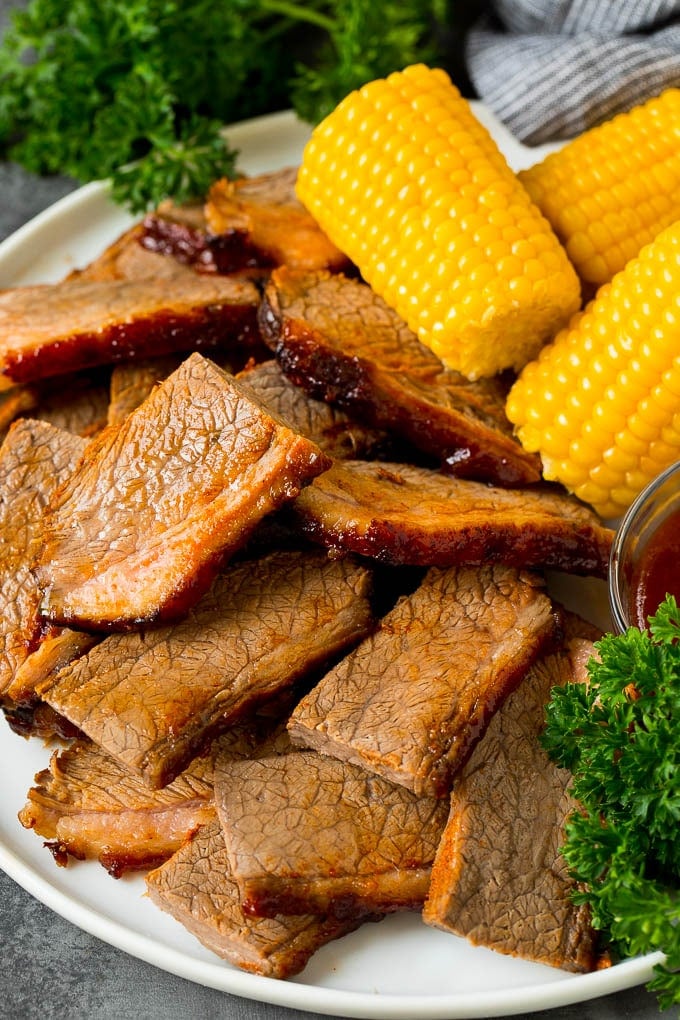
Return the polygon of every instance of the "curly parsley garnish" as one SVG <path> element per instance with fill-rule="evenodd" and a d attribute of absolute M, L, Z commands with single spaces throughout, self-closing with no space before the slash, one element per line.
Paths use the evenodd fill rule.
<path fill-rule="evenodd" d="M 349 90 L 415 61 L 435 59 L 451 49 L 452 21 L 447 0 L 370 0 L 307 0 L 231 0 L 221 3 L 193 0 L 30 0 L 26 8 L 14 11 L 0 50 L 0 153 L 34 172 L 67 174 L 81 182 L 113 177 L 115 197 L 137 213 L 169 196 L 179 202 L 203 196 L 213 179 L 234 174 L 235 158 L 220 130 L 221 125 L 293 105 L 304 120 L 319 121 Z"/>
<path fill-rule="evenodd" d="M 600 659 L 592 658 L 588 666 L 589 682 L 554 689 L 548 708 L 544 745 L 555 762 L 572 770 L 573 792 L 583 809 L 568 820 L 563 854 L 582 891 L 576 894 L 578 901 L 590 903 L 595 927 L 608 934 L 614 947 L 625 957 L 661 950 L 665 955 L 665 963 L 656 967 L 649 988 L 657 994 L 662 1009 L 680 1002 L 680 837 L 680 617 L 676 600 L 669 595 L 649 622 L 649 633 L 632 627 L 624 635 L 605 635 L 596 645 Z"/>

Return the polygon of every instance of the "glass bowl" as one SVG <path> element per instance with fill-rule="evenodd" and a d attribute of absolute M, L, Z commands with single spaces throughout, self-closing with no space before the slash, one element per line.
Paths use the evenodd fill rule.
<path fill-rule="evenodd" d="M 632 626 L 645 627 L 647 616 L 654 612 L 668 591 L 680 599 L 680 460 L 666 469 L 644 488 L 623 517 L 617 530 L 611 551 L 608 581 L 610 607 L 614 629 L 620 633 Z"/>

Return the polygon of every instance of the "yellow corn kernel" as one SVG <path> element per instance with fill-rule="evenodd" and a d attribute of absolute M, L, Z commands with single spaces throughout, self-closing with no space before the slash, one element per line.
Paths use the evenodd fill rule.
<path fill-rule="evenodd" d="M 680 356 L 680 317 L 677 313 L 677 296 L 680 291 L 680 220 L 667 228 L 601 290 L 592 302 L 527 365 L 510 391 L 506 411 L 526 449 L 541 454 L 545 478 L 560 482 L 607 518 L 622 514 L 645 484 L 680 456 L 680 398 L 678 391 Z"/>
<path fill-rule="evenodd" d="M 353 91 L 315 130 L 304 152 L 297 183 L 298 195 L 324 230 L 358 267 L 364 278 L 401 316 L 446 365 L 474 379 L 510 368 L 520 369 L 580 306 L 580 284 L 562 246 L 527 194 L 486 129 L 443 71 L 415 65 Z M 375 202 L 376 187 L 383 202 Z"/>
<path fill-rule="evenodd" d="M 584 133 L 535 165 L 518 173 L 519 178 L 564 245 L 585 287 L 591 291 L 611 278 L 662 230 L 680 217 L 680 134 L 677 129 L 680 113 L 680 89 L 671 88 L 651 100 Z"/>

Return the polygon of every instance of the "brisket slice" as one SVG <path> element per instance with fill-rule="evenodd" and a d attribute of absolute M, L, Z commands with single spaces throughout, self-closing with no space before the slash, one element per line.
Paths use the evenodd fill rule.
<path fill-rule="evenodd" d="M 143 224 L 137 223 L 125 232 L 88 265 L 73 272 L 69 278 L 85 281 L 137 280 L 154 276 L 159 286 L 168 287 L 168 280 L 181 274 L 184 268 L 177 262 L 148 250 L 141 243 L 144 231 Z"/>
<path fill-rule="evenodd" d="M 25 416 L 36 407 L 39 399 L 39 391 L 34 387 L 25 385 L 12 387 L 0 392 L 0 442 L 4 439 L 11 424 L 20 416 Z"/>
<path fill-rule="evenodd" d="M 262 517 L 299 493 L 301 487 L 329 464 L 316 446 L 278 422 L 247 396 L 228 374 L 197 353 L 192 355 L 117 428 L 111 426 L 90 442 L 78 467 L 55 495 L 46 519 L 44 548 L 36 573 L 44 592 L 41 610 L 49 620 L 90 629 L 123 629 L 143 623 L 181 617 L 200 596 L 227 558 L 242 545 Z"/>
<path fill-rule="evenodd" d="M 28 385 L 13 387 L 0 394 L 0 435 L 3 439 L 11 423 L 19 417 L 29 416 L 35 419 L 48 422 L 57 427 L 87 438 L 93 435 L 106 425 L 109 395 L 108 371 L 78 372 Z"/>
<path fill-rule="evenodd" d="M 429 924 L 468 938 L 471 942 L 505 953 L 573 971 L 589 971 L 595 966 L 595 940 L 587 906 L 573 904 L 574 883 L 559 849 L 564 839 L 564 822 L 576 806 L 569 792 L 570 773 L 554 765 L 538 743 L 551 688 L 580 678 L 582 659 L 593 651 L 591 642 L 575 639 L 561 650 L 539 661 L 492 719 L 485 734 L 457 778 L 451 798 L 451 814 L 436 858 L 424 919 Z"/>
<path fill-rule="evenodd" d="M 50 677 L 54 677 L 63 668 L 87 652 L 102 639 L 102 635 L 60 627 L 56 632 L 44 638 L 35 650 L 31 652 L 16 670 L 7 692 L 9 696 L 16 705 L 27 706 L 33 705 L 37 702 L 36 689 Z"/>
<path fill-rule="evenodd" d="M 215 799 L 244 912 L 258 917 L 278 914 L 327 913 L 347 918 L 421 907 L 429 886 L 431 865 L 449 811 L 445 800 L 422 797 L 354 765 L 311 752 L 293 754 L 240 761 L 216 759 Z"/>
<path fill-rule="evenodd" d="M 328 672 L 294 710 L 288 725 L 294 742 L 363 766 L 419 794 L 443 796 L 449 792 L 452 780 L 482 733 L 492 715 L 537 657 L 555 638 L 556 618 L 539 577 L 503 565 L 478 567 L 431 568 L 415 593 L 401 598 L 376 631 Z"/>
<path fill-rule="evenodd" d="M 520 485 L 540 480 L 540 462 L 535 455 L 525 452 L 514 437 L 504 411 L 505 389 L 498 380 L 470 382 L 458 373 L 445 369 L 437 357 L 424 346 L 390 307 L 363 282 L 330 273 L 293 271 L 284 266 L 273 273 L 259 311 L 260 330 L 286 375 L 313 397 L 335 404 L 374 427 L 392 430 L 426 453 L 443 462 L 451 473 L 504 485 Z"/>
<path fill-rule="evenodd" d="M 204 350 L 236 348 L 257 341 L 256 311 L 259 295 L 251 284 L 229 278 L 210 278 L 188 271 L 174 277 L 172 287 L 151 277 L 132 280 L 93 281 L 79 279 L 7 290 L 0 294 L 0 374 L 14 382 L 23 383 L 80 369 L 127 359 L 196 348 Z"/>
<path fill-rule="evenodd" d="M 351 551 L 395 565 L 449 566 L 458 563 L 478 564 L 496 562 L 529 567 L 548 567 L 571 573 L 606 577 L 613 532 L 602 525 L 594 511 L 569 496 L 538 487 L 522 490 L 498 488 L 470 480 L 453 478 L 429 469 L 402 464 L 346 460 L 335 464 L 302 492 L 290 509 L 291 519 L 308 537 L 332 549 Z"/>
<path fill-rule="evenodd" d="M 177 370 L 185 356 L 179 353 L 153 358 L 148 358 L 117 364 L 113 369 L 111 374 L 107 424 L 112 425 L 120 425 L 130 413 L 140 406 L 158 384 L 164 381 L 172 372 Z"/>
<path fill-rule="evenodd" d="M 46 423 L 27 419 L 21 419 L 12 425 L 0 451 L 0 574 L 2 578 L 0 589 L 0 699 L 5 695 L 20 666 L 43 639 L 54 632 L 41 621 L 38 611 L 40 598 L 35 578 L 31 569 L 42 546 L 45 508 L 57 485 L 70 475 L 86 444 L 82 439 Z"/>
<path fill-rule="evenodd" d="M 285 168 L 273 172 L 231 181 L 223 179 L 212 184 L 205 208 L 205 216 L 209 232 L 208 243 L 216 269 L 221 272 L 250 267 L 268 267 L 285 264 L 304 269 L 349 269 L 349 259 L 332 243 L 295 195 L 297 168 Z"/>
<path fill-rule="evenodd" d="M 39 393 L 36 405 L 32 412 L 32 417 L 45 421 L 65 430 L 86 438 L 94 436 L 106 426 L 109 402 L 110 372 L 106 369 L 97 371 L 72 373 L 67 376 L 47 380 L 37 388 Z"/>
<path fill-rule="evenodd" d="M 253 706 L 278 694 L 361 639 L 372 626 L 369 570 L 352 559 L 330 560 L 318 550 L 306 553 L 281 551 L 259 560 L 230 565 L 186 618 L 176 625 L 110 636 L 36 689 L 39 695 L 121 763 L 154 788 L 169 783 L 210 740 Z"/>
<path fill-rule="evenodd" d="M 246 384 L 257 399 L 272 413 L 283 419 L 291 428 L 312 440 L 332 459 L 361 458 L 384 454 L 394 446 L 387 432 L 367 427 L 353 419 L 336 407 L 309 397 L 303 391 L 288 380 L 274 359 L 244 371 L 238 377 L 239 382 Z"/>
<path fill-rule="evenodd" d="M 170 857 L 201 825 L 215 817 L 212 756 L 197 757 L 166 789 L 152 791 L 93 743 L 80 740 L 66 750 L 54 752 L 48 768 L 37 774 L 25 806 L 19 814 L 21 824 L 47 840 L 58 864 L 66 865 L 68 857 L 98 860 L 115 878 L 127 871 L 155 866 Z"/>
<path fill-rule="evenodd" d="M 281 979 L 293 976 L 301 971 L 315 951 L 327 943 L 357 928 L 360 921 L 306 915 L 266 919 L 249 917 L 241 909 L 238 887 L 232 875 L 221 826 L 215 821 L 202 827 L 196 836 L 163 865 L 149 874 L 146 880 L 149 897 L 162 910 L 174 917 L 207 948 L 232 964 L 248 972 Z"/>

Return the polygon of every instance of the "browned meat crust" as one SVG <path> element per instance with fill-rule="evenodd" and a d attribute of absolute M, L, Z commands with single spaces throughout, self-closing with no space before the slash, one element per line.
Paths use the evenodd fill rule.
<path fill-rule="evenodd" d="M 573 653 L 582 660 L 588 642 L 576 639 L 566 648 L 538 662 L 490 722 L 485 734 L 456 780 L 452 795 L 450 818 L 435 861 L 429 897 L 423 914 L 426 922 L 498 951 L 579 972 L 591 970 L 595 964 L 595 939 L 587 907 L 574 905 L 570 897 L 575 886 L 559 850 L 564 837 L 564 821 L 576 805 L 569 793 L 570 773 L 553 765 L 538 741 L 551 688 L 579 677 L 579 668 L 572 660 Z"/>
<path fill-rule="evenodd" d="M 364 426 L 340 410 L 322 401 L 314 400 L 287 379 L 275 361 L 271 360 L 244 371 L 238 376 L 238 380 L 246 384 L 260 402 L 272 413 L 282 418 L 291 428 L 315 442 L 330 458 L 369 457 L 384 454 L 395 445 L 386 432 Z"/>
<path fill-rule="evenodd" d="M 299 496 L 289 511 L 291 521 L 309 537 L 330 548 L 351 551 L 395 565 L 449 566 L 458 563 L 478 564 L 500 562 L 516 566 L 552 568 L 571 573 L 606 577 L 613 532 L 602 525 L 594 511 L 570 496 L 539 488 L 519 490 L 492 487 L 472 480 L 458 479 L 424 468 L 404 464 L 349 461 L 335 463 Z"/>
<path fill-rule="evenodd" d="M 101 635 L 65 628 L 61 628 L 54 634 L 44 639 L 40 644 L 19 666 L 9 687 L 8 694 L 15 704 L 25 706 L 35 705 L 36 699 L 36 688 L 85 653 L 102 639 Z"/>
<path fill-rule="evenodd" d="M 514 437 L 504 411 L 504 390 L 497 380 L 470 382 L 457 373 L 444 369 L 438 358 L 422 345 L 406 325 L 367 285 L 340 275 L 295 271 L 284 267 L 273 272 L 260 307 L 259 320 L 263 338 L 273 350 L 285 374 L 313 397 L 336 404 L 374 427 L 391 429 L 420 449 L 446 463 L 452 473 L 505 485 L 534 483 L 540 479 L 540 463 L 537 457 L 524 451 Z"/>
<path fill-rule="evenodd" d="M 68 749 L 52 753 L 49 768 L 35 775 L 36 785 L 29 790 L 27 803 L 19 814 L 20 823 L 50 841 L 56 861 L 65 865 L 68 854 L 77 859 L 96 859 L 116 878 L 128 870 L 149 868 L 167 859 L 202 825 L 215 817 L 213 793 L 213 760 L 211 756 L 199 757 L 164 790 L 152 791 L 90 741 L 77 741 Z"/>
<path fill-rule="evenodd" d="M 232 181 L 224 179 L 218 181 L 211 187 L 205 209 L 205 217 L 208 228 L 207 248 L 218 272 L 228 272 L 249 267 L 269 267 L 284 264 L 304 269 L 346 270 L 350 261 L 328 238 L 298 199 L 295 192 L 297 168 L 285 168 L 273 172 Z"/>
<path fill-rule="evenodd" d="M 173 916 L 214 953 L 245 971 L 281 979 L 293 976 L 301 971 L 315 951 L 327 943 L 357 928 L 360 921 L 307 915 L 261 919 L 248 916 L 241 910 L 238 887 L 233 878 L 221 826 L 215 822 L 203 827 L 192 841 L 175 854 L 167 863 L 147 876 L 147 887 L 150 898 L 161 909 Z"/>
<path fill-rule="evenodd" d="M 359 918 L 368 913 L 420 908 L 429 887 L 430 867 L 449 811 L 446 802 L 419 796 L 359 767 L 311 752 L 244 761 L 216 762 L 215 797 L 234 874 L 240 887 L 243 912 L 256 916 L 273 916 L 277 914 L 328 913 L 345 918 Z"/>
<path fill-rule="evenodd" d="M 298 495 L 300 488 L 330 463 L 313 443 L 278 423 L 240 389 L 232 377 L 198 354 L 193 354 L 119 426 L 109 428 L 90 442 L 78 467 L 56 493 L 46 519 L 44 548 L 35 572 L 44 591 L 41 610 L 46 619 L 87 629 L 125 629 L 146 622 L 179 618 L 200 597 L 227 558 L 244 543 L 256 524 L 269 512 Z"/>
<path fill-rule="evenodd" d="M 332 561 L 317 550 L 306 553 L 280 551 L 262 559 L 230 566 L 186 618 L 174 626 L 111 636 L 37 687 L 37 694 L 130 770 L 154 788 L 169 783 L 217 732 L 221 732 L 250 707 L 278 695 L 305 674 L 322 666 L 366 635 L 373 623 L 370 599 L 370 573 L 363 565 L 349 559 Z"/>
<path fill-rule="evenodd" d="M 382 620 L 378 629 L 322 678 L 293 711 L 288 727 L 294 742 L 358 764 L 420 794 L 443 796 L 449 792 L 452 780 L 505 697 L 517 685 L 533 662 L 556 638 L 556 618 L 539 577 L 504 566 L 431 568 L 414 594 L 403 597 Z"/>
<path fill-rule="evenodd" d="M 0 698 L 5 695 L 18 669 L 39 643 L 53 631 L 40 620 L 39 609 L 40 595 L 31 569 L 42 546 L 45 507 L 54 490 L 72 471 L 85 446 L 82 439 L 46 423 L 22 418 L 13 424 L 0 450 L 0 572 L 2 579 L 0 590 Z"/>
<path fill-rule="evenodd" d="M 152 276 L 134 280 L 93 281 L 75 278 L 58 284 L 15 288 L 0 293 L 0 374 L 17 383 L 23 383 L 75 370 L 127 359 L 191 349 L 209 350 L 247 345 L 257 341 L 256 313 L 258 294 L 252 285 L 232 278 L 206 277 L 188 271 L 173 279 L 174 287 L 160 286 Z"/>

